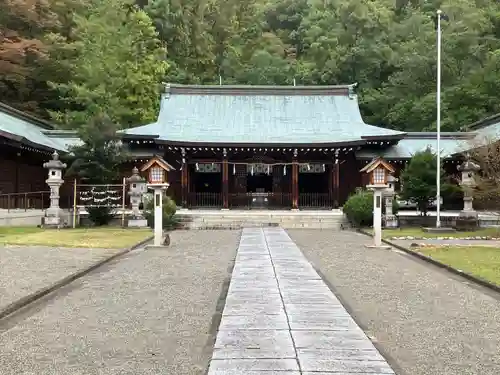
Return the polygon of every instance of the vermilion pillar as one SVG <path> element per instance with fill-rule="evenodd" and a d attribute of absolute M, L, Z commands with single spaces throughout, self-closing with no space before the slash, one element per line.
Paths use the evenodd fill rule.
<path fill-rule="evenodd" d="M 340 196 L 339 191 L 340 187 L 339 174 L 339 163 L 334 160 L 333 159 L 332 170 L 332 177 L 331 175 L 332 182 L 332 196 L 335 209 L 336 208 L 338 208 L 339 204 L 339 198 Z"/>
<path fill-rule="evenodd" d="M 181 193 L 182 207 L 187 209 L 188 205 L 189 185 L 189 172 L 188 165 L 186 161 L 186 154 L 184 148 L 182 151 L 182 161 L 181 182 Z"/>
<path fill-rule="evenodd" d="M 228 165 L 227 152 L 225 148 L 223 151 L 222 172 L 222 188 L 223 208 L 228 210 L 229 206 L 229 190 L 228 186 L 229 172 Z"/>
<path fill-rule="evenodd" d="M 298 209 L 298 198 L 299 193 L 298 184 L 298 159 L 297 150 L 294 150 L 294 153 L 292 161 L 292 209 Z"/>

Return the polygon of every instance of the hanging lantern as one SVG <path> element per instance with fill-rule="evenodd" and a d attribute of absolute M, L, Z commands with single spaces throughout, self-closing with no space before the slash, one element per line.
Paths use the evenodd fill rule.
<path fill-rule="evenodd" d="M 310 171 L 311 169 L 311 168 L 310 164 L 307 164 L 307 170 Z"/>
<path fill-rule="evenodd" d="M 251 174 L 253 177 L 254 173 L 254 166 L 252 163 L 251 168 Z"/>
<path fill-rule="evenodd" d="M 199 165 L 197 162 L 195 165 L 196 171 L 199 171 Z"/>
<path fill-rule="evenodd" d="M 236 173 L 235 163 L 234 165 L 233 163 L 233 175 L 237 174 Z"/>
<path fill-rule="evenodd" d="M 325 172 L 326 170 L 325 164 L 323 164 L 322 167 L 322 171 Z"/>
<path fill-rule="evenodd" d="M 283 175 L 286 176 L 286 165 L 284 165 L 283 171 Z"/>
<path fill-rule="evenodd" d="M 269 176 L 270 172 L 270 167 L 271 166 L 267 165 L 267 173 Z"/>

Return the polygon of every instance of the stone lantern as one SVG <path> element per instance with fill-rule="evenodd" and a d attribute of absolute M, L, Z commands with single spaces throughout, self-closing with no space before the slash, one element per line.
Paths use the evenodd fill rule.
<path fill-rule="evenodd" d="M 62 178 L 62 171 L 68 166 L 60 161 L 58 153 L 55 150 L 51 157 L 53 159 L 43 164 L 43 168 L 48 169 L 48 177 L 46 181 L 50 189 L 50 207 L 46 210 L 45 215 L 42 219 L 42 226 L 51 227 L 59 228 L 61 225 L 61 211 L 59 205 L 59 201 L 60 197 L 59 192 L 60 188 L 64 181 Z"/>
<path fill-rule="evenodd" d="M 148 181 L 147 188 L 154 190 L 154 247 L 161 247 L 165 242 L 163 236 L 163 217 L 162 200 L 164 191 L 169 187 L 169 183 L 167 181 L 168 172 L 174 170 L 174 168 L 159 156 L 155 156 L 141 168 L 141 172 L 147 172 L 148 176 Z M 167 241 L 169 242 L 168 236 Z"/>
<path fill-rule="evenodd" d="M 399 180 L 391 174 L 387 178 L 388 188 L 384 192 L 385 201 L 385 205 L 386 211 L 384 219 L 386 228 L 396 228 L 398 225 L 397 219 L 394 213 L 393 206 L 393 202 L 395 194 L 395 183 Z"/>
<path fill-rule="evenodd" d="M 132 171 L 132 176 L 126 179 L 129 184 L 129 190 L 128 195 L 130 196 L 130 200 L 132 211 L 132 216 L 128 219 L 127 226 L 130 227 L 147 227 L 147 220 L 143 216 L 139 208 L 143 196 L 146 192 L 146 180 L 139 175 L 139 171 L 135 166 Z"/>
<path fill-rule="evenodd" d="M 464 197 L 463 196 L 464 205 L 463 209 L 459 214 L 456 225 L 458 230 L 471 230 L 476 228 L 478 224 L 478 215 L 473 206 L 473 189 L 477 186 L 475 180 L 475 173 L 479 171 L 480 167 L 472 161 L 469 154 L 466 155 L 466 160 L 456 168 L 461 172 L 461 180 L 460 185 L 462 185 Z"/>
<path fill-rule="evenodd" d="M 360 170 L 361 172 L 368 173 L 370 184 L 366 187 L 374 192 L 373 226 L 374 234 L 374 244 L 368 247 L 384 248 L 388 248 L 388 246 L 382 246 L 382 202 L 383 192 L 389 187 L 388 182 L 389 176 L 395 172 L 394 168 L 388 163 L 380 157 L 373 160 Z"/>

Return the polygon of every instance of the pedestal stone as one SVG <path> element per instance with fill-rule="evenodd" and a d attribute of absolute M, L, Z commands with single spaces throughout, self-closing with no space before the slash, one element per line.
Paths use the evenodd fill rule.
<path fill-rule="evenodd" d="M 470 155 L 467 155 L 466 160 L 457 168 L 461 173 L 461 181 L 460 185 L 462 186 L 464 196 L 463 199 L 463 210 L 460 212 L 455 225 L 457 230 L 470 231 L 477 229 L 479 225 L 478 215 L 473 206 L 473 191 L 476 186 L 475 178 L 475 173 L 481 168 L 470 160 Z"/>
<path fill-rule="evenodd" d="M 128 219 L 127 217 L 127 226 L 133 228 L 143 228 L 148 226 L 147 219 L 144 218 L 139 208 L 139 206 L 142 201 L 143 194 L 146 193 L 146 183 L 145 179 L 140 176 L 138 170 L 135 166 L 132 171 L 132 176 L 127 179 L 127 181 L 130 185 L 128 194 L 130 198 L 132 213 Z"/>
<path fill-rule="evenodd" d="M 48 169 L 48 177 L 46 181 L 50 189 L 50 207 L 45 211 L 45 215 L 42 219 L 42 226 L 58 228 L 63 225 L 61 218 L 64 214 L 59 206 L 59 190 L 64 181 L 62 178 L 62 171 L 68 166 L 60 161 L 58 153 L 55 150 L 52 156 L 52 160 L 43 164 L 44 168 Z"/>

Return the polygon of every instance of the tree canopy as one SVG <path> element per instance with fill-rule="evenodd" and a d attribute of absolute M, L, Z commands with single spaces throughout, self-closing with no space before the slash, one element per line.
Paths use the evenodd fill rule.
<path fill-rule="evenodd" d="M 500 88 L 500 3 L 495 0 L 254 0 L 241 1 L 231 0 L 51 0 L 37 1 L 39 11 L 33 12 L 33 0 L 0 0 L 0 7 L 8 10 L 0 15 L 0 93 L 7 103 L 57 120 L 66 127 L 77 128 L 98 111 L 104 111 L 123 128 L 153 121 L 158 111 L 159 91 L 162 82 L 193 84 L 257 84 L 293 85 L 294 79 L 297 84 L 325 85 L 357 83 L 363 117 L 367 123 L 407 131 L 434 130 L 436 114 L 436 11 L 439 6 L 448 17 L 442 21 L 442 130 L 457 130 L 467 124 L 500 111 L 500 102 L 496 99 Z"/>

